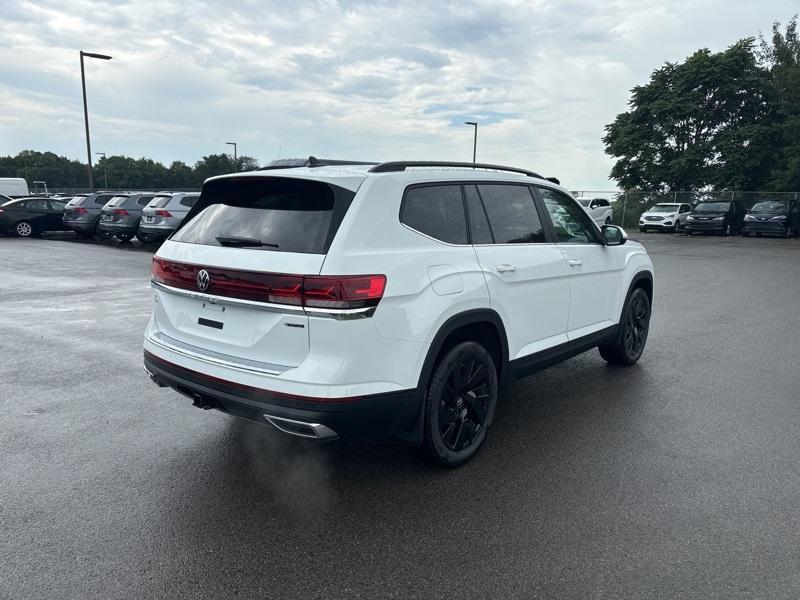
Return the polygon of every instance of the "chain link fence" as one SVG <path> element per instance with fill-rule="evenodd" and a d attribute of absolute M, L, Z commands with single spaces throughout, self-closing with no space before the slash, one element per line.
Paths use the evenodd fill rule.
<path fill-rule="evenodd" d="M 614 191 L 573 191 L 576 198 L 602 198 L 608 200 L 613 208 L 612 222 L 625 228 L 638 228 L 639 217 L 654 205 L 660 203 L 684 203 L 694 206 L 702 202 L 725 201 L 741 201 L 746 209 L 750 209 L 757 202 L 767 200 L 800 200 L 800 192 L 767 192 L 725 191 L 721 192 L 701 191 L 671 191 L 667 192 L 635 191 L 624 192 Z"/>

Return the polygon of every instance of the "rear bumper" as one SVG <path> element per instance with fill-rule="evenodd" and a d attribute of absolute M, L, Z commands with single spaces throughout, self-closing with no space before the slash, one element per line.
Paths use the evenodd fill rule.
<path fill-rule="evenodd" d="M 104 231 L 112 233 L 121 233 L 134 235 L 137 231 L 138 227 L 125 224 L 119 224 L 111 223 L 100 221 L 97 226 L 98 231 Z"/>
<path fill-rule="evenodd" d="M 196 405 L 205 408 L 215 408 L 232 415 L 265 424 L 272 422 L 281 429 L 280 422 L 265 416 L 307 424 L 321 425 L 337 435 L 359 437 L 368 437 L 394 435 L 399 436 L 412 428 L 419 413 L 420 399 L 416 389 L 412 389 L 344 398 L 314 398 L 257 388 L 222 379 L 172 363 L 144 350 L 144 365 L 152 380 L 160 386 L 170 387 L 182 394 L 194 399 Z"/>
<path fill-rule="evenodd" d="M 167 237 L 174 231 L 175 227 L 167 225 L 151 225 L 139 224 L 138 230 L 145 234 L 156 236 L 160 236 Z"/>
<path fill-rule="evenodd" d="M 65 229 L 81 233 L 93 233 L 97 227 L 97 219 L 87 221 L 81 220 L 80 221 L 72 220 L 63 220 L 62 223 Z"/>

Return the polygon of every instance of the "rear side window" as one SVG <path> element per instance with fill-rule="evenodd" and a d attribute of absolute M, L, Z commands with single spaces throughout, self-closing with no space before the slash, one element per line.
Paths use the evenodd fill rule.
<path fill-rule="evenodd" d="M 326 252 L 355 193 L 345 189 L 320 182 L 294 179 L 265 177 L 216 180 L 205 185 L 201 196 L 171 240 L 204 245 L 242 247 L 268 251 L 310 253 L 318 254 Z"/>
<path fill-rule="evenodd" d="M 170 196 L 154 196 L 148 205 L 148 206 L 152 208 L 164 208 L 168 204 L 172 197 Z"/>
<path fill-rule="evenodd" d="M 429 185 L 410 188 L 406 191 L 401 208 L 400 221 L 411 228 L 437 240 L 452 244 L 467 244 L 467 236 L 466 219 L 460 185 Z"/>
<path fill-rule="evenodd" d="M 522 185 L 485 184 L 477 186 L 478 193 L 485 209 L 495 242 L 499 244 L 534 243 L 542 243 L 546 242 L 544 230 L 529 187 Z"/>
<path fill-rule="evenodd" d="M 472 185 L 465 185 L 464 189 L 465 191 L 470 226 L 471 238 L 473 244 L 493 244 L 494 240 L 485 210 L 478 194 L 476 186 Z"/>
<path fill-rule="evenodd" d="M 192 196 L 184 196 L 180 201 L 180 205 L 192 208 L 199 198 L 196 194 Z"/>

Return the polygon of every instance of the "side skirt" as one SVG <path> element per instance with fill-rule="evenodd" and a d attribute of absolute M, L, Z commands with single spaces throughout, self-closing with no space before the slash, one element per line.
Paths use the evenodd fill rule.
<path fill-rule="evenodd" d="M 614 325 L 602 330 L 542 351 L 537 353 L 510 361 L 511 380 L 516 380 L 525 377 L 603 344 L 612 343 L 618 332 L 619 325 Z"/>

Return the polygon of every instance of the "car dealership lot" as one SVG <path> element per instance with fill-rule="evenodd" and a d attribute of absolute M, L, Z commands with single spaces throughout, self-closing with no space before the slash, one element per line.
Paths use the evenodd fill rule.
<path fill-rule="evenodd" d="M 800 468 L 800 239 L 753 239 L 641 234 L 656 267 L 656 287 L 650 340 L 640 363 L 628 369 L 611 368 L 593 351 L 515 384 L 502 398 L 489 441 L 472 462 L 455 471 L 438 471 L 400 443 L 340 441 L 322 445 L 288 438 L 273 430 L 193 408 L 189 400 L 150 383 L 141 367 L 141 336 L 148 318 L 150 252 L 136 244 L 81 242 L 67 235 L 27 240 L 0 237 L 0 453 L 0 524 L 0 598 L 281 597 L 461 597 L 748 597 L 795 598 L 800 584 Z"/>

